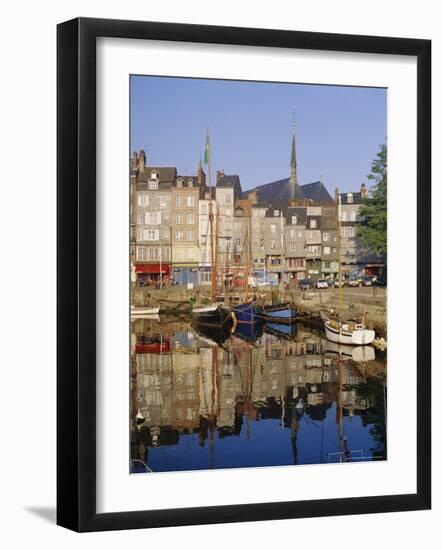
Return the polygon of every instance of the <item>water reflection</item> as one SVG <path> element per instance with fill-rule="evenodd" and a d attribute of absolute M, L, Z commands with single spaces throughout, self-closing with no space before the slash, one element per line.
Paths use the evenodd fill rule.
<path fill-rule="evenodd" d="M 226 329 L 196 329 L 187 321 L 137 319 L 132 324 L 131 369 L 131 472 L 180 471 L 202 469 L 377 460 L 386 458 L 385 425 L 386 391 L 386 364 L 383 358 L 375 355 L 373 348 L 338 347 L 303 325 L 282 326 L 271 324 L 255 326 L 238 325 L 232 334 Z"/>

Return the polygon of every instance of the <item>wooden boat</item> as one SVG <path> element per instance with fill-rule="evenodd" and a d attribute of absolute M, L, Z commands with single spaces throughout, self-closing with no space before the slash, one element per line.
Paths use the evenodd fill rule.
<path fill-rule="evenodd" d="M 364 323 L 353 321 L 344 321 L 341 314 L 342 310 L 342 291 L 342 273 L 341 250 L 341 197 L 339 191 L 337 193 L 338 199 L 337 208 L 338 242 L 338 278 L 339 300 L 338 314 L 336 318 L 332 318 L 324 312 L 320 312 L 323 319 L 326 338 L 332 342 L 349 345 L 365 346 L 372 343 L 375 338 L 375 331 L 367 329 Z"/>
<path fill-rule="evenodd" d="M 337 319 L 325 318 L 325 314 L 323 314 L 326 338 L 332 342 L 349 345 L 366 346 L 372 343 L 375 338 L 375 330 L 367 329 L 364 324 L 353 321 L 341 321 Z"/>
<path fill-rule="evenodd" d="M 223 304 L 218 303 L 217 298 L 217 250 L 219 222 L 219 210 L 216 211 L 216 235 L 214 235 L 213 226 L 214 216 L 212 199 L 209 203 L 210 255 L 211 253 L 211 303 L 196 305 L 192 308 L 192 323 L 204 326 L 221 326 L 232 323 L 231 310 Z M 211 185 L 210 149 L 209 150 L 208 166 L 209 178 L 209 189 Z"/>
<path fill-rule="evenodd" d="M 155 307 L 133 306 L 132 304 L 131 309 L 131 316 L 136 317 L 142 317 L 158 315 L 160 310 L 160 307 Z"/>
<path fill-rule="evenodd" d="M 231 325 L 233 322 L 230 309 L 224 305 L 212 304 L 213 305 L 198 307 L 192 310 L 192 322 L 197 324 L 218 326 L 227 325 Z"/>
<path fill-rule="evenodd" d="M 247 303 L 240 304 L 232 308 L 237 323 L 262 323 L 264 320 L 262 307 L 255 302 L 245 302 Z"/>

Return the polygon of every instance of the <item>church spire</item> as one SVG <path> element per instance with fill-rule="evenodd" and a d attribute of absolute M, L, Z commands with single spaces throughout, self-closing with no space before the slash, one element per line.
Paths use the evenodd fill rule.
<path fill-rule="evenodd" d="M 292 141 L 291 150 L 290 173 L 289 183 L 290 191 L 290 198 L 296 198 L 296 188 L 298 187 L 297 170 L 296 153 L 295 130 L 295 113 L 293 109 L 292 118 Z"/>

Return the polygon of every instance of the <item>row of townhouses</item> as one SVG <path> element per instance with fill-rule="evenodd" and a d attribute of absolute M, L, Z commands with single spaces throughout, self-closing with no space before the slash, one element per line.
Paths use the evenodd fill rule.
<path fill-rule="evenodd" d="M 217 171 L 215 185 L 208 186 L 201 162 L 195 175 L 179 175 L 175 167 L 148 165 L 144 151 L 134 153 L 130 163 L 131 229 L 131 262 L 133 283 L 139 285 L 178 284 L 190 287 L 210 284 L 212 265 L 216 262 L 219 280 L 235 286 L 242 286 L 249 272 L 259 284 L 277 284 L 303 278 L 336 277 L 338 270 L 338 247 L 337 194 L 332 198 L 321 180 L 301 186 L 297 182 L 295 142 L 293 133 L 290 177 L 260 186 L 251 191 L 242 192 L 239 175 L 227 175 L 222 171 Z M 357 224 L 361 222 L 359 211 L 363 199 L 369 193 L 363 183 L 358 192 L 341 193 L 341 259 L 345 277 L 354 274 L 379 274 L 384 266 L 380 258 L 374 258 L 362 249 L 356 235 Z"/>

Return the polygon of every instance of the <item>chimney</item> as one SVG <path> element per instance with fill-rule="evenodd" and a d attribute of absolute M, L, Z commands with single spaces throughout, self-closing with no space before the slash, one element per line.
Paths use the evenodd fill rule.
<path fill-rule="evenodd" d="M 216 182 L 218 183 L 219 180 L 224 177 L 225 173 L 224 175 L 224 170 L 217 170 L 216 173 Z"/>
<path fill-rule="evenodd" d="M 335 203 L 338 204 L 339 194 L 339 190 L 337 187 L 335 190 Z"/>
<path fill-rule="evenodd" d="M 360 189 L 361 197 L 364 198 L 368 197 L 368 191 L 365 184 L 363 183 L 362 182 Z"/>
<path fill-rule="evenodd" d="M 252 205 L 258 203 L 258 191 L 256 188 L 248 193 L 248 197 Z"/>
<path fill-rule="evenodd" d="M 135 151 L 133 152 L 132 169 L 135 170 L 138 168 L 138 156 L 137 151 Z"/>
<path fill-rule="evenodd" d="M 140 173 L 144 173 L 146 165 L 146 156 L 144 150 L 141 150 L 139 156 L 139 161 L 138 165 L 139 171 Z"/>

